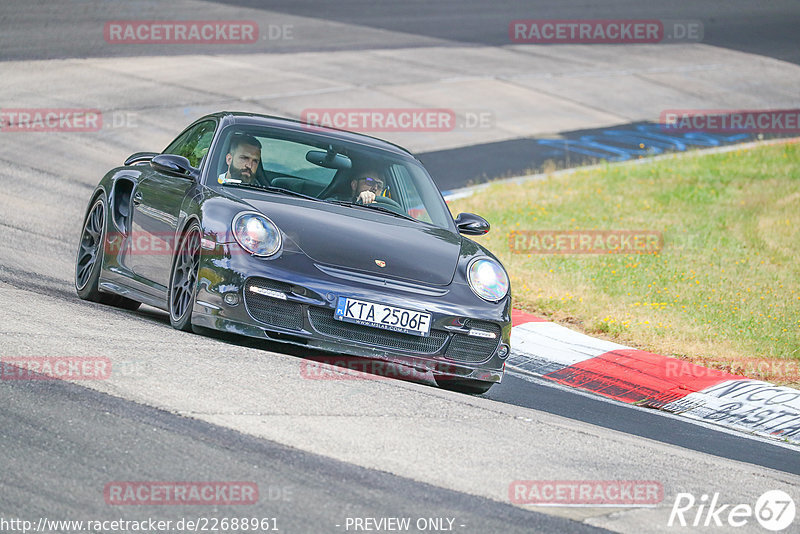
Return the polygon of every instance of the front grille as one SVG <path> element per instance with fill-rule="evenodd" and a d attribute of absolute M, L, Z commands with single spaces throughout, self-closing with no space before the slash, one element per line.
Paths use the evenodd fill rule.
<path fill-rule="evenodd" d="M 250 288 L 255 285 L 262 288 L 289 293 L 291 285 L 262 278 L 250 278 L 245 285 L 244 296 L 248 313 L 257 321 L 273 326 L 294 330 L 301 330 L 303 326 L 302 306 L 298 303 L 278 299 L 252 292 Z"/>
<path fill-rule="evenodd" d="M 498 324 L 472 320 L 467 320 L 465 324 L 466 327 L 494 333 L 497 336 L 493 339 L 470 336 L 466 334 L 455 334 L 448 347 L 445 353 L 445 357 L 454 361 L 470 363 L 477 363 L 482 362 L 490 358 L 496 349 L 500 341 L 500 334 L 501 330 Z"/>
<path fill-rule="evenodd" d="M 437 330 L 431 330 L 430 335 L 425 337 L 395 332 L 336 320 L 333 316 L 333 310 L 319 307 L 309 307 L 309 314 L 312 325 L 320 333 L 353 341 L 392 349 L 396 349 L 420 353 L 431 354 L 439 351 L 448 337 L 448 333 Z"/>

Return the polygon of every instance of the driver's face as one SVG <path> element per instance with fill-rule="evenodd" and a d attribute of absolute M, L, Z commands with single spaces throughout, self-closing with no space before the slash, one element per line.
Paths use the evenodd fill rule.
<path fill-rule="evenodd" d="M 379 178 L 375 177 L 374 173 L 370 175 L 364 175 L 357 179 L 355 194 L 359 194 L 365 191 L 371 191 L 376 194 L 377 194 L 383 191 L 384 185 L 383 181 Z"/>
<path fill-rule="evenodd" d="M 229 167 L 230 178 L 241 180 L 245 183 L 252 182 L 261 160 L 261 152 L 259 148 L 255 146 L 245 145 L 239 145 L 234 151 L 226 156 L 226 161 Z"/>

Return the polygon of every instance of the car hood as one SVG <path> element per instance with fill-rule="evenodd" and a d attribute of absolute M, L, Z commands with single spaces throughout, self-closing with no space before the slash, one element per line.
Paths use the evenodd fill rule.
<path fill-rule="evenodd" d="M 280 203 L 248 198 L 248 203 L 271 219 L 287 237 L 313 261 L 327 265 L 430 285 L 445 286 L 452 281 L 459 257 L 461 237 L 452 231 L 413 221 L 406 220 L 361 207 L 351 207 L 292 199 Z"/>

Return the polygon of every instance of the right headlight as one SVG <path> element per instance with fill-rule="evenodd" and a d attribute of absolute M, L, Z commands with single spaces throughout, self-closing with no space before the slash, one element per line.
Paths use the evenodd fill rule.
<path fill-rule="evenodd" d="M 280 249 L 281 243 L 281 235 L 275 224 L 266 217 L 260 214 L 252 212 L 242 212 L 235 217 L 232 223 L 233 235 L 239 245 L 248 252 L 257 256 L 270 256 L 276 253 Z"/>
<path fill-rule="evenodd" d="M 469 286 L 476 295 L 485 300 L 492 302 L 496 302 L 505 297 L 508 292 L 509 286 L 509 280 L 504 270 L 500 264 L 494 260 L 486 257 L 473 260 L 469 265 L 467 271 L 467 275 Z"/>

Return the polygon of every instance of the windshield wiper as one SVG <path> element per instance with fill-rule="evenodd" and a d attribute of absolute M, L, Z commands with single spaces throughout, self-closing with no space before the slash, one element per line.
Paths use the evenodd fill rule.
<path fill-rule="evenodd" d="M 226 181 L 221 185 L 237 187 L 247 188 L 275 193 L 283 194 L 316 201 L 322 201 L 315 197 L 296 192 L 289 189 L 271 186 L 263 186 L 259 184 L 246 183 L 240 182 Z"/>
<path fill-rule="evenodd" d="M 348 201 L 344 201 L 331 199 L 325 201 L 328 202 L 343 206 L 363 208 L 377 210 L 397 217 L 416 222 L 421 222 L 416 219 L 408 215 L 402 214 L 392 210 L 382 205 L 376 203 L 368 204 L 361 204 Z"/>
<path fill-rule="evenodd" d="M 289 189 L 271 186 L 262 188 L 269 192 L 280 193 L 316 201 L 321 201 L 319 198 L 308 195 L 294 191 Z"/>

